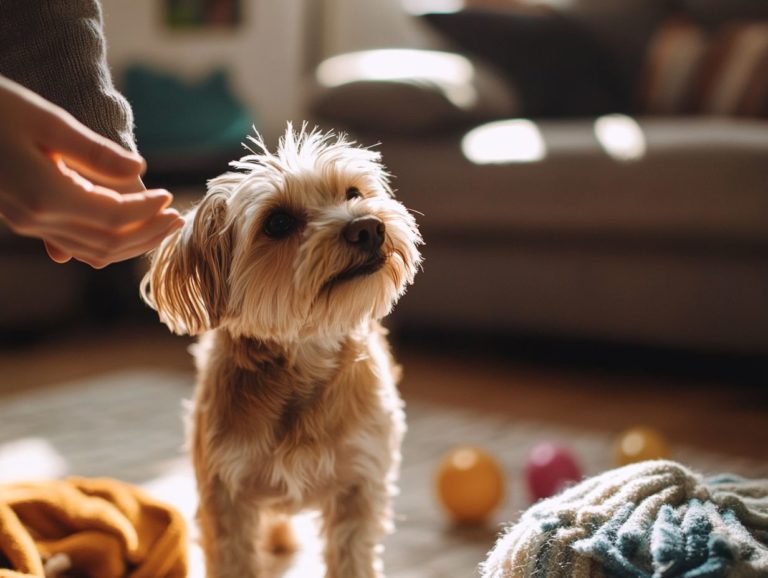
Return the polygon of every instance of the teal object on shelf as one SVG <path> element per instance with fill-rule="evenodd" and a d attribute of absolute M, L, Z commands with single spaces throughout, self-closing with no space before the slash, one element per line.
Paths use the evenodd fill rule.
<path fill-rule="evenodd" d="M 197 83 L 187 82 L 170 73 L 156 71 L 141 65 L 135 65 L 126 70 L 123 80 L 123 92 L 133 108 L 136 126 L 135 133 L 138 146 L 142 154 L 148 158 L 172 159 L 180 163 L 189 160 L 239 155 L 243 141 L 256 123 L 247 109 L 230 89 L 226 70 L 216 70 Z"/>

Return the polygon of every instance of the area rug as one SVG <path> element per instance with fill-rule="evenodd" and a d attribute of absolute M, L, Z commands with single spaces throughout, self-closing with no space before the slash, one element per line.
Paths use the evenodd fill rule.
<path fill-rule="evenodd" d="M 386 540 L 385 564 L 389 578 L 459 578 L 477 576 L 476 567 L 494 541 L 502 523 L 513 521 L 528 504 L 522 473 L 526 452 L 539 441 L 554 441 L 568 446 L 588 476 L 612 467 L 612 437 L 599 432 L 561 428 L 545 423 L 523 422 L 504 415 L 445 407 L 436 401 L 408 401 L 409 428 L 404 448 L 400 496 L 396 499 L 397 531 Z M 0 396 L 0 482 L 57 477 L 69 475 L 113 477 L 144 486 L 149 492 L 175 505 L 191 521 L 195 508 L 195 491 L 191 469 L 183 450 L 183 401 L 192 397 L 192 375 L 147 369 L 112 373 L 79 381 Z M 481 446 L 494 455 L 504 469 L 508 488 L 506 502 L 485 526 L 469 528 L 451 525 L 433 496 L 433 479 L 436 466 L 444 452 L 460 443 Z M 673 457 L 704 473 L 730 472 L 753 478 L 768 478 L 768 461 L 754 461 L 707 453 L 684 447 L 675 447 Z M 288 578 L 311 578 L 322 576 L 320 549 L 312 516 L 305 516 L 296 522 L 303 548 L 284 575 Z M 193 577 L 202 577 L 201 553 L 193 546 Z"/>

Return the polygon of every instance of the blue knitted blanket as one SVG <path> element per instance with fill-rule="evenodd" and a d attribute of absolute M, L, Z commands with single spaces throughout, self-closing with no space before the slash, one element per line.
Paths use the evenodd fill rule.
<path fill-rule="evenodd" d="M 649 461 L 620 468 L 586 480 L 558 495 L 535 504 L 524 513 L 519 522 L 506 530 L 481 567 L 484 578 L 768 578 L 768 480 L 749 480 L 726 475 L 706 479 L 681 465 L 670 461 Z"/>

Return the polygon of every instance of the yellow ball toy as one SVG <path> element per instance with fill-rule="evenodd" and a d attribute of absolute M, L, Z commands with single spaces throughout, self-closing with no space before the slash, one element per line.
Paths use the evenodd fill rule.
<path fill-rule="evenodd" d="M 664 459 L 669 457 L 669 451 L 667 443 L 664 437 L 657 431 L 650 428 L 640 427 L 635 427 L 624 432 L 618 437 L 615 446 L 615 456 L 617 464 L 621 466 L 648 460 Z"/>
<path fill-rule="evenodd" d="M 437 496 L 444 509 L 457 521 L 463 523 L 478 523 L 486 519 L 503 500 L 505 492 L 504 476 L 497 462 L 487 453 L 479 448 L 468 446 L 459 446 L 444 455 L 437 469 L 436 482 Z"/>

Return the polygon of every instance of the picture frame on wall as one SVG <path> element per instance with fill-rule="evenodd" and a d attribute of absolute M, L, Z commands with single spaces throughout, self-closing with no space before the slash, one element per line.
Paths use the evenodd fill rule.
<path fill-rule="evenodd" d="M 164 0 L 164 22 L 166 27 L 173 30 L 235 29 L 242 24 L 242 8 L 243 0 Z"/>

